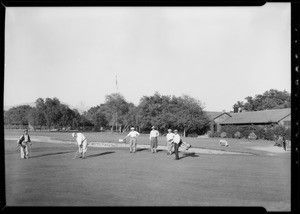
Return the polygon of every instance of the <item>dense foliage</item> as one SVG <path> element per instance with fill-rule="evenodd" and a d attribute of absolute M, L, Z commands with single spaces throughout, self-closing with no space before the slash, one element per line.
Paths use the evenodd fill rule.
<path fill-rule="evenodd" d="M 254 125 L 226 125 L 221 127 L 220 131 L 216 133 L 213 133 L 211 137 L 218 137 L 237 138 L 258 139 L 269 140 L 275 140 L 275 136 L 281 135 L 285 136 L 285 138 L 290 140 L 291 136 L 290 135 L 291 131 L 290 128 L 285 128 L 284 126 L 280 125 L 273 126 L 271 125 L 266 126 Z"/>
<path fill-rule="evenodd" d="M 138 122 L 142 129 L 149 131 L 152 125 L 156 126 L 162 132 L 167 132 L 167 128 L 175 129 L 175 128 L 182 132 L 185 137 L 188 133 L 191 137 L 191 135 L 196 134 L 203 134 L 208 130 L 209 126 L 207 125 L 209 120 L 203 110 L 202 104 L 197 100 L 193 98 L 186 95 L 180 97 L 172 96 L 163 96 L 155 92 L 154 96 L 144 96 L 140 101 L 138 108 L 138 112 L 137 116 Z"/>
<path fill-rule="evenodd" d="M 246 103 L 241 102 L 243 101 L 239 101 L 232 107 L 247 111 L 257 111 L 271 109 L 275 109 L 290 108 L 291 106 L 291 98 L 290 93 L 284 90 L 285 91 L 279 91 L 274 89 L 270 89 L 272 90 L 267 91 L 262 94 L 255 95 L 254 99 L 252 96 L 245 97 Z"/>
<path fill-rule="evenodd" d="M 157 93 L 152 96 L 146 96 L 142 97 L 138 106 L 136 106 L 132 103 L 127 102 L 121 94 L 115 93 L 106 96 L 105 103 L 93 107 L 81 114 L 75 109 L 70 109 L 67 105 L 63 104 L 56 98 L 45 98 L 38 98 L 35 103 L 35 107 L 25 106 L 20 106 L 12 108 L 7 111 L 4 111 L 5 125 L 24 125 L 29 124 L 36 129 L 43 127 L 50 129 L 77 129 L 92 126 L 94 131 L 104 130 L 109 128 L 116 131 L 126 130 L 129 126 L 136 126 L 140 131 L 148 132 L 154 124 L 160 132 L 166 132 L 168 128 L 177 129 L 185 135 L 194 136 L 205 133 L 208 129 L 208 119 L 204 113 L 201 102 L 189 96 L 185 95 L 181 97 L 172 96 L 163 96 Z"/>

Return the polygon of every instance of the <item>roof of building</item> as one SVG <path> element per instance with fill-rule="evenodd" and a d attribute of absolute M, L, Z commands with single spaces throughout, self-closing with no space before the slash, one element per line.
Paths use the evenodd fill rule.
<path fill-rule="evenodd" d="M 224 114 L 226 114 L 230 116 L 231 116 L 229 113 L 225 112 L 219 112 L 208 111 L 204 112 L 206 113 L 210 121 L 211 121 L 219 117 Z"/>
<path fill-rule="evenodd" d="M 231 117 L 230 117 L 219 124 L 225 125 L 226 124 L 242 124 L 269 123 L 276 123 L 280 121 L 291 114 L 291 110 L 290 108 L 286 108 L 284 109 L 277 109 L 258 111 L 245 112 L 235 113 L 230 113 Z"/>

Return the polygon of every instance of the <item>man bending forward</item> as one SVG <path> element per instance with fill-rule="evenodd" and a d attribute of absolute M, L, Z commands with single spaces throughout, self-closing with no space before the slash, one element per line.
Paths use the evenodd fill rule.
<path fill-rule="evenodd" d="M 80 153 L 82 158 L 84 159 L 85 158 L 85 154 L 87 150 L 87 141 L 85 137 L 82 133 L 73 133 L 72 136 L 75 137 L 78 144 L 79 152 Z"/>

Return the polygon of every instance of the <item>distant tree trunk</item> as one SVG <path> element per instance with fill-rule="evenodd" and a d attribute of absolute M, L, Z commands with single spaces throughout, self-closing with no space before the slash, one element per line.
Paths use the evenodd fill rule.
<path fill-rule="evenodd" d="M 124 133 L 126 130 L 128 126 L 128 124 L 126 124 L 123 129 L 121 133 Z"/>
<path fill-rule="evenodd" d="M 186 137 L 186 129 L 184 128 L 183 138 L 184 137 Z"/>

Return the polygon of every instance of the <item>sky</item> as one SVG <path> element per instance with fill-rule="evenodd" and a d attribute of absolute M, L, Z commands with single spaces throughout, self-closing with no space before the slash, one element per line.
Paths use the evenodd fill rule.
<path fill-rule="evenodd" d="M 290 46 L 291 14 L 290 3 L 268 3 L 260 7 L 7 7 L 5 21 L 4 107 L 34 102 L 39 98 L 57 98 L 71 107 L 86 110 L 105 102 L 106 95 L 119 92 L 127 101 L 138 105 L 142 96 L 152 96 L 157 92 L 162 95 L 180 96 L 188 95 L 200 101 L 206 111 L 232 111 L 236 101 L 245 101 L 246 97 L 261 94 L 271 89 L 291 91 L 291 51 Z"/>

